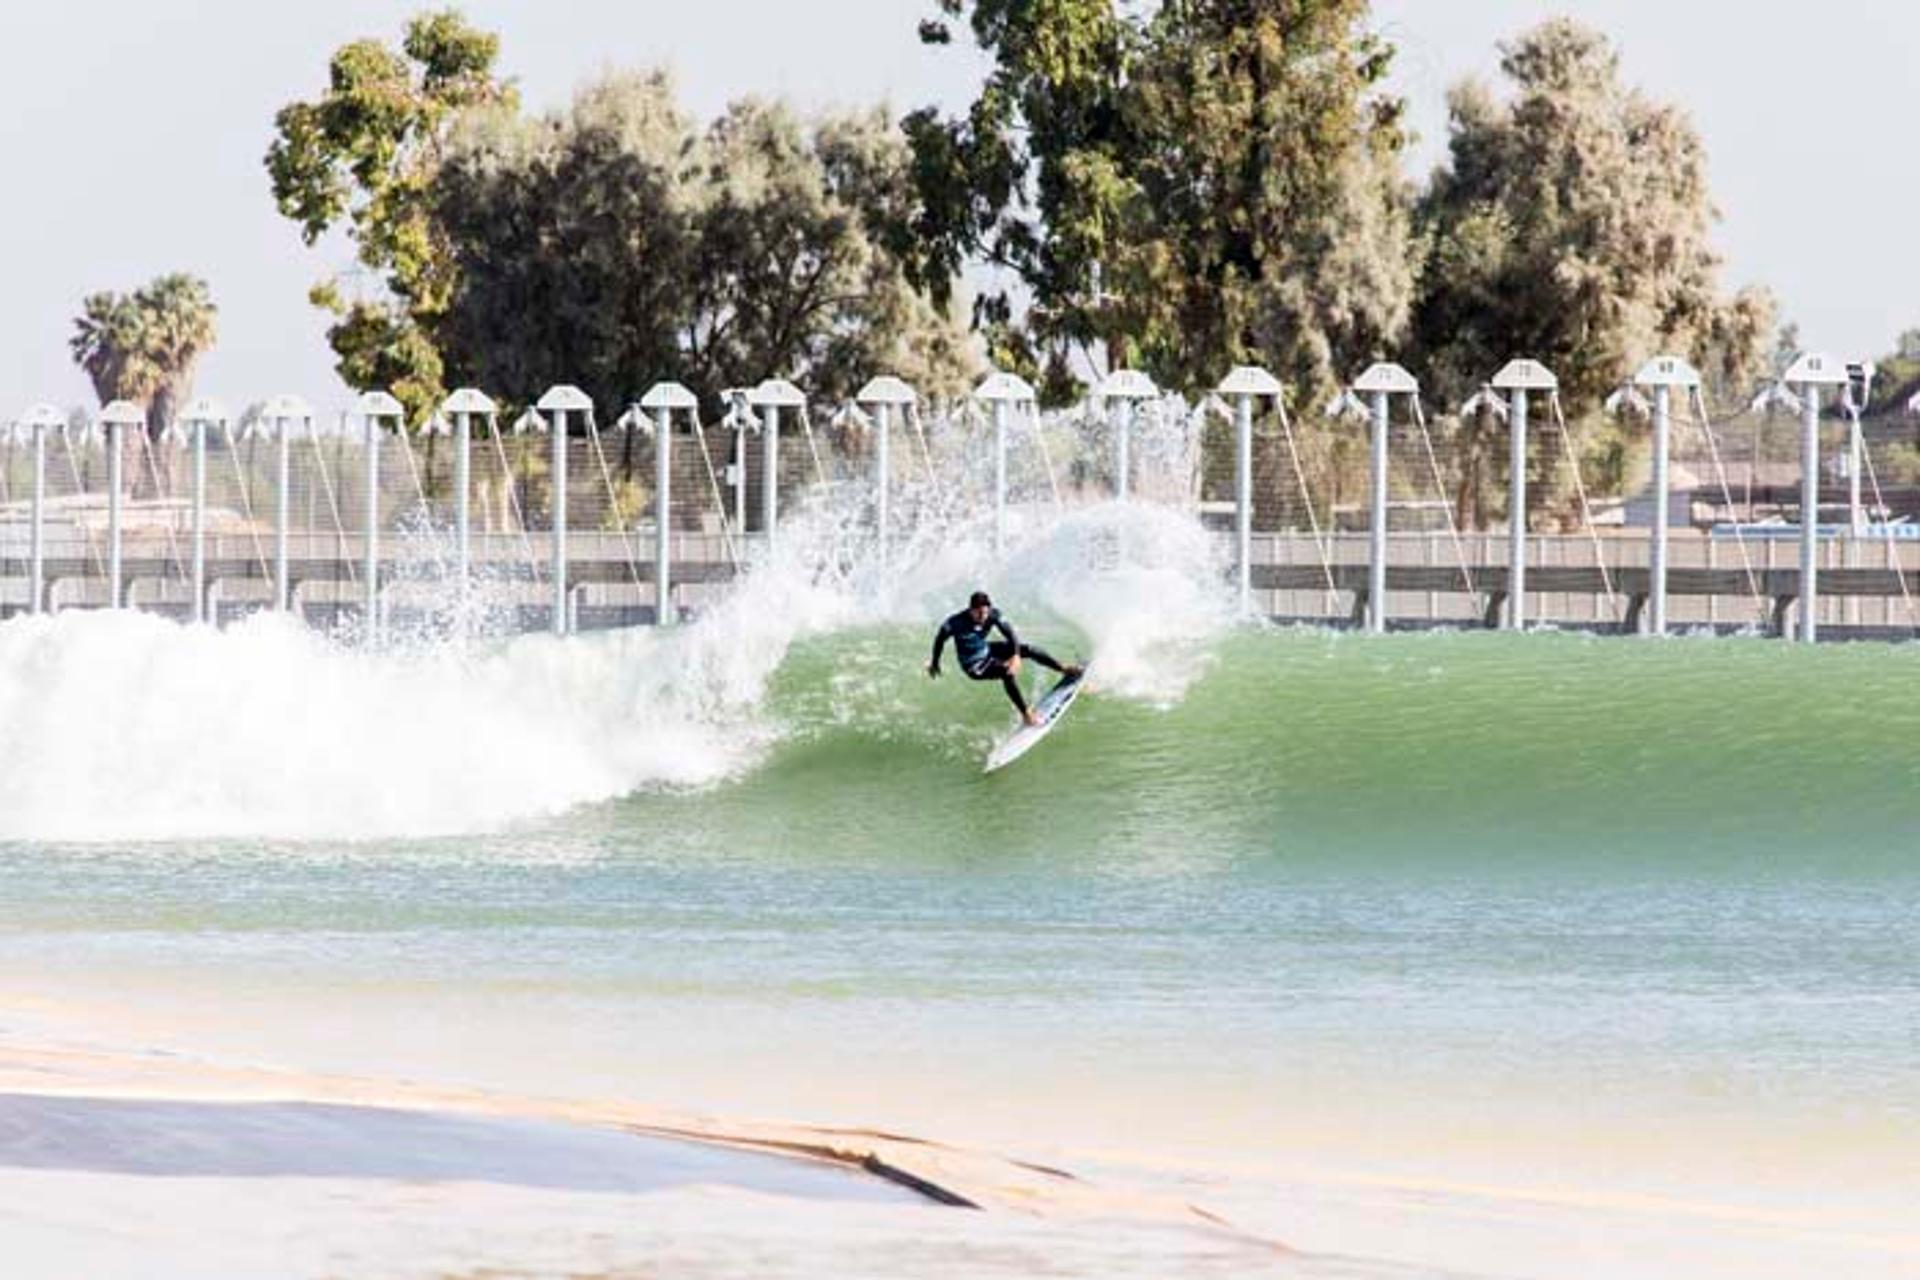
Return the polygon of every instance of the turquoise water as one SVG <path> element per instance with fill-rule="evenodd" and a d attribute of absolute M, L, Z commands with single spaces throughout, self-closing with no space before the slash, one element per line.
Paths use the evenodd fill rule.
<path fill-rule="evenodd" d="M 209 792 L 181 811 L 134 793 L 128 819 L 160 829 L 146 838 L 17 838 L 0 845 L 0 976 L 9 988 L 149 1018 L 144 1043 L 236 1058 L 793 1118 L 878 1124 L 1167 1177 L 1281 1233 L 1306 1228 L 1246 1179 L 1309 1166 L 1351 1176 L 1571 1187 L 1764 1208 L 1811 1195 L 1839 1204 L 1913 1189 L 1920 1138 L 1920 651 L 1872 646 L 1806 650 L 1760 640 L 1636 642 L 1547 635 L 1350 636 L 1235 628 L 1186 635 L 1087 697 L 1042 748 L 1004 775 L 978 771 L 1007 714 L 994 687 L 923 678 L 924 628 L 905 622 L 822 626 L 785 644 L 733 721 L 757 748 L 691 780 L 654 780 L 451 834 L 215 836 L 165 830 L 171 813 L 226 826 Z M 566 693 L 615 717 L 625 696 L 605 673 L 660 659 L 651 639 L 582 639 L 575 651 L 607 665 Z M 1035 606 L 1029 631 L 1065 652 L 1099 651 L 1105 640 L 1064 611 Z M 345 769 L 297 812 L 335 819 L 385 793 Z M 381 788 L 439 796 L 437 765 L 379 757 Z M 456 753 L 456 778 L 512 786 Z M 515 641 L 526 664 L 551 660 L 545 641 Z M 223 663 L 270 642 L 238 635 Z"/>
<path fill-rule="evenodd" d="M 622 1003 L 734 1002 L 796 1027 L 818 1019 L 851 1037 L 979 1034 L 983 1050 L 1113 1059 L 1117 1070 L 1327 1071 L 1385 1041 L 1420 1048 L 1418 1071 L 1537 1073 L 1552 1062 L 1602 1087 L 1627 1067 L 1732 1112 L 1774 1093 L 1904 1110 L 1915 1098 L 1911 1042 L 1889 1026 L 1920 1027 L 1920 978 L 1912 962 L 1920 884 L 1912 798 L 1920 767 L 1920 655 L 1874 648 L 1801 651 L 1755 641 L 1642 645 L 1564 637 L 1233 635 L 1197 657 L 1204 674 L 1173 707 L 1091 697 L 1036 758 L 1003 776 L 980 776 L 976 761 L 1005 717 L 993 688 L 917 679 L 918 634 L 876 629 L 804 643 L 777 672 L 767 710 L 788 732 L 762 763 L 724 784 L 623 797 L 478 838 L 267 843 L 240 840 L 4 848 L 7 964 L 54 974 L 137 963 L 144 974 L 218 966 L 252 981 L 488 986 L 504 1000 L 565 1000 L 616 1026 Z"/>

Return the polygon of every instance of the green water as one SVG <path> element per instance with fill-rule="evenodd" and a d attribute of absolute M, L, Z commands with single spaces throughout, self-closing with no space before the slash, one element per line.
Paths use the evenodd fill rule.
<path fill-rule="evenodd" d="M 472 837 L 413 839 L 10 844 L 0 848 L 0 974 L 12 988 L 145 1009 L 210 1053 L 776 1115 L 952 1130 L 1033 1152 L 1131 1150 L 1238 1161 L 1335 1152 L 1353 1168 L 1434 1174 L 1522 1169 L 1662 1190 L 1688 1182 L 1690 1165 L 1789 1167 L 1812 1186 L 1888 1185 L 1920 1138 L 1920 650 L 1867 646 L 1806 650 L 1764 641 L 1233 632 L 1165 658 L 1193 681 L 1163 700 L 1095 691 L 1039 750 L 1003 775 L 978 768 L 1007 715 L 995 686 L 924 679 L 920 630 L 876 627 L 803 639 L 779 666 L 757 715 L 774 744 L 726 782 L 636 793 Z"/>
<path fill-rule="evenodd" d="M 1801 650 L 1755 640 L 1639 644 L 1571 637 L 1233 635 L 1190 655 L 1200 677 L 1171 705 L 1092 695 L 1029 762 L 987 777 L 978 762 L 1007 715 L 994 687 L 918 677 L 919 636 L 887 629 L 804 641 L 778 671 L 763 711 L 784 733 L 763 762 L 719 786 L 637 794 L 476 839 L 8 847 L 5 918 L 16 959 L 58 930 L 70 954 L 129 948 L 168 962 L 375 972 L 418 960 L 449 982 L 568 981 L 635 992 L 814 991 L 833 1008 L 945 989 L 990 1021 L 998 991 L 1042 1007 L 1056 1001 L 1122 1041 L 1179 993 L 1196 1025 L 1220 1021 L 1255 1052 L 1288 1018 L 1290 986 L 1330 990 L 1405 968 L 1408 1000 L 1455 983 L 1454 999 L 1571 980 L 1599 1000 L 1686 992 L 1699 982 L 1755 991 L 1850 988 L 1868 1004 L 1914 994 L 1907 953 L 1920 874 L 1913 792 L 1920 779 L 1920 652 L 1872 647 Z M 1737 1046 L 1740 1014 L 1710 1038 Z"/>
<path fill-rule="evenodd" d="M 912 682 L 908 635 L 845 637 L 798 652 L 777 679 L 772 705 L 797 730 L 770 763 L 743 784 L 694 797 L 632 800 L 621 816 L 690 829 L 691 849 L 911 864 L 1042 859 L 1053 869 L 1350 874 L 1387 866 L 1414 874 L 1710 875 L 1759 879 L 1803 869 L 1846 879 L 1914 870 L 1914 786 L 1920 782 L 1920 653 L 1874 646 L 1806 652 L 1759 640 L 1638 644 L 1578 637 L 1416 636 L 1380 640 L 1283 631 L 1229 636 L 1193 659 L 1203 677 L 1171 708 L 1092 697 L 1031 767 L 988 778 L 970 768 L 1005 718 L 996 696 Z"/>

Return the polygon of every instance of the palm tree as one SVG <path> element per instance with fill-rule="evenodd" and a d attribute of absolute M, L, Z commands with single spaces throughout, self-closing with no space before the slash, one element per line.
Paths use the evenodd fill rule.
<path fill-rule="evenodd" d="M 179 405 L 190 396 L 194 366 L 216 340 L 216 309 L 205 281 L 183 273 L 169 273 L 130 294 L 101 292 L 85 297 L 69 346 L 75 361 L 87 373 L 102 405 L 114 399 L 127 399 L 146 406 L 149 437 L 156 440 L 173 419 Z M 137 455 L 130 460 L 135 477 L 141 476 Z"/>
<path fill-rule="evenodd" d="M 178 408 L 191 394 L 193 371 L 199 359 L 217 340 L 216 309 L 205 281 L 183 273 L 173 273 L 156 279 L 136 296 L 143 315 L 147 354 L 158 376 L 149 403 L 148 428 L 155 437 L 171 424 Z"/>
<path fill-rule="evenodd" d="M 86 296 L 69 345 L 75 362 L 88 374 L 101 405 L 119 398 L 145 400 L 151 397 L 156 379 L 154 370 L 145 353 L 146 343 L 141 312 L 135 296 L 104 292 Z"/>

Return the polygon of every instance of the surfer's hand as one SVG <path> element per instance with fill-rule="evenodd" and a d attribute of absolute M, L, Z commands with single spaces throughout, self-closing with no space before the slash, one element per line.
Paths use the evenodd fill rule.
<path fill-rule="evenodd" d="M 940 677 L 941 673 L 939 666 L 935 663 L 929 662 L 925 668 L 926 673 L 930 678 L 937 679 Z"/>
<path fill-rule="evenodd" d="M 1021 670 L 1022 660 L 1019 654 L 1016 653 L 1009 658 L 1007 664 L 1007 670 L 1009 675 L 1018 676 Z"/>

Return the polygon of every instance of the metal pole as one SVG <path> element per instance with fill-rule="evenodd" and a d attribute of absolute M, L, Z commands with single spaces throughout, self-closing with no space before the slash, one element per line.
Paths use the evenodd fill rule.
<path fill-rule="evenodd" d="M 778 512 L 778 499 L 777 490 L 779 461 L 778 456 L 780 409 L 778 405 L 769 404 L 764 407 L 763 434 L 763 530 L 769 551 L 774 547 Z"/>
<path fill-rule="evenodd" d="M 206 433 L 205 420 L 196 420 L 194 424 L 192 494 L 193 518 L 192 575 L 191 585 L 192 595 L 191 617 L 195 623 L 207 621 L 205 602 Z"/>
<path fill-rule="evenodd" d="M 457 588 L 463 608 L 468 593 L 471 562 L 470 497 L 471 454 L 471 413 L 461 412 L 453 415 L 455 435 L 455 478 L 456 568 Z"/>
<path fill-rule="evenodd" d="M 1116 464 L 1115 496 L 1120 501 L 1128 501 L 1130 486 L 1130 434 L 1134 409 L 1133 402 L 1124 398 L 1117 401 L 1115 406 L 1116 422 Z"/>
<path fill-rule="evenodd" d="M 1667 627 L 1667 588 L 1670 514 L 1669 480 L 1670 409 L 1671 389 L 1667 384 L 1655 387 L 1654 418 L 1653 495 L 1655 503 L 1653 518 L 1653 540 L 1650 553 L 1650 634 L 1657 636 L 1665 635 Z"/>
<path fill-rule="evenodd" d="M 1859 412 L 1851 412 L 1849 416 L 1850 429 L 1849 498 L 1850 527 L 1856 535 L 1865 529 L 1866 520 L 1862 505 L 1863 437 Z"/>
<path fill-rule="evenodd" d="M 1845 545 L 1845 568 L 1857 568 L 1862 538 L 1866 531 L 1867 519 L 1862 502 L 1862 481 L 1864 444 L 1860 413 L 1850 408 L 1848 415 L 1850 431 L 1849 494 L 1850 535 Z M 1859 625 L 1862 600 L 1857 596 L 1847 596 L 1845 606 L 1845 622 L 1849 625 Z"/>
<path fill-rule="evenodd" d="M 1241 614 L 1246 614 L 1250 608 L 1251 575 L 1250 570 L 1252 510 L 1252 433 L 1253 411 L 1251 396 L 1241 395 L 1236 398 L 1236 553 L 1238 607 Z"/>
<path fill-rule="evenodd" d="M 33 480 L 30 525 L 30 595 L 29 612 L 36 614 L 42 611 L 44 571 L 44 513 L 46 472 L 45 461 L 45 427 L 37 423 L 32 428 L 33 452 Z"/>
<path fill-rule="evenodd" d="M 1003 549 L 1005 540 L 1007 478 L 1006 456 L 1008 421 L 1008 401 L 998 398 L 994 403 L 994 516 L 993 547 L 996 555 Z"/>
<path fill-rule="evenodd" d="M 1801 388 L 1803 398 L 1800 587 L 1800 634 L 1803 642 L 1812 643 L 1817 640 L 1818 568 L 1818 530 L 1819 442 L 1818 438 L 1819 386 L 1809 382 Z"/>
<path fill-rule="evenodd" d="M 735 438 L 735 472 L 734 477 L 735 491 L 734 514 L 744 548 L 747 529 L 748 499 L 747 495 L 748 459 L 747 429 L 743 410 Z"/>
<path fill-rule="evenodd" d="M 568 559 L 567 536 L 568 480 L 568 410 L 556 408 L 551 429 L 551 486 L 551 549 L 552 633 L 563 637 L 568 632 Z"/>
<path fill-rule="evenodd" d="M 275 569 L 274 606 L 277 611 L 286 612 L 290 603 L 289 578 L 289 536 L 291 515 L 290 476 L 290 437 L 288 419 L 276 419 L 277 435 L 276 487 L 277 492 L 275 550 Z"/>
<path fill-rule="evenodd" d="M 1384 391 L 1375 391 L 1372 396 L 1371 493 L 1369 543 L 1369 600 L 1366 629 L 1375 634 L 1384 634 L 1386 627 L 1386 601 L 1389 395 Z"/>
<path fill-rule="evenodd" d="M 672 410 L 664 404 L 656 409 L 655 444 L 656 514 L 655 553 L 656 601 L 656 626 L 672 626 L 675 620 L 672 599 L 671 564 L 671 444 Z"/>
<path fill-rule="evenodd" d="M 1507 622 L 1509 629 L 1519 631 L 1525 628 L 1527 472 L 1528 393 L 1524 388 L 1514 388 L 1510 394 L 1511 451 L 1510 456 L 1509 569 Z"/>
<path fill-rule="evenodd" d="M 879 563 L 883 570 L 889 562 L 889 512 L 890 448 L 889 441 L 891 405 L 883 401 L 876 405 L 875 462 L 877 545 Z"/>
<path fill-rule="evenodd" d="M 379 629 L 379 482 L 381 437 L 378 415 L 367 413 L 364 421 L 365 475 L 364 584 L 364 639 L 369 646 L 377 642 Z"/>
<path fill-rule="evenodd" d="M 118 610 L 121 606 L 122 598 L 123 533 L 122 514 L 123 429 L 118 422 L 108 423 L 109 544 L 109 607 Z"/>

